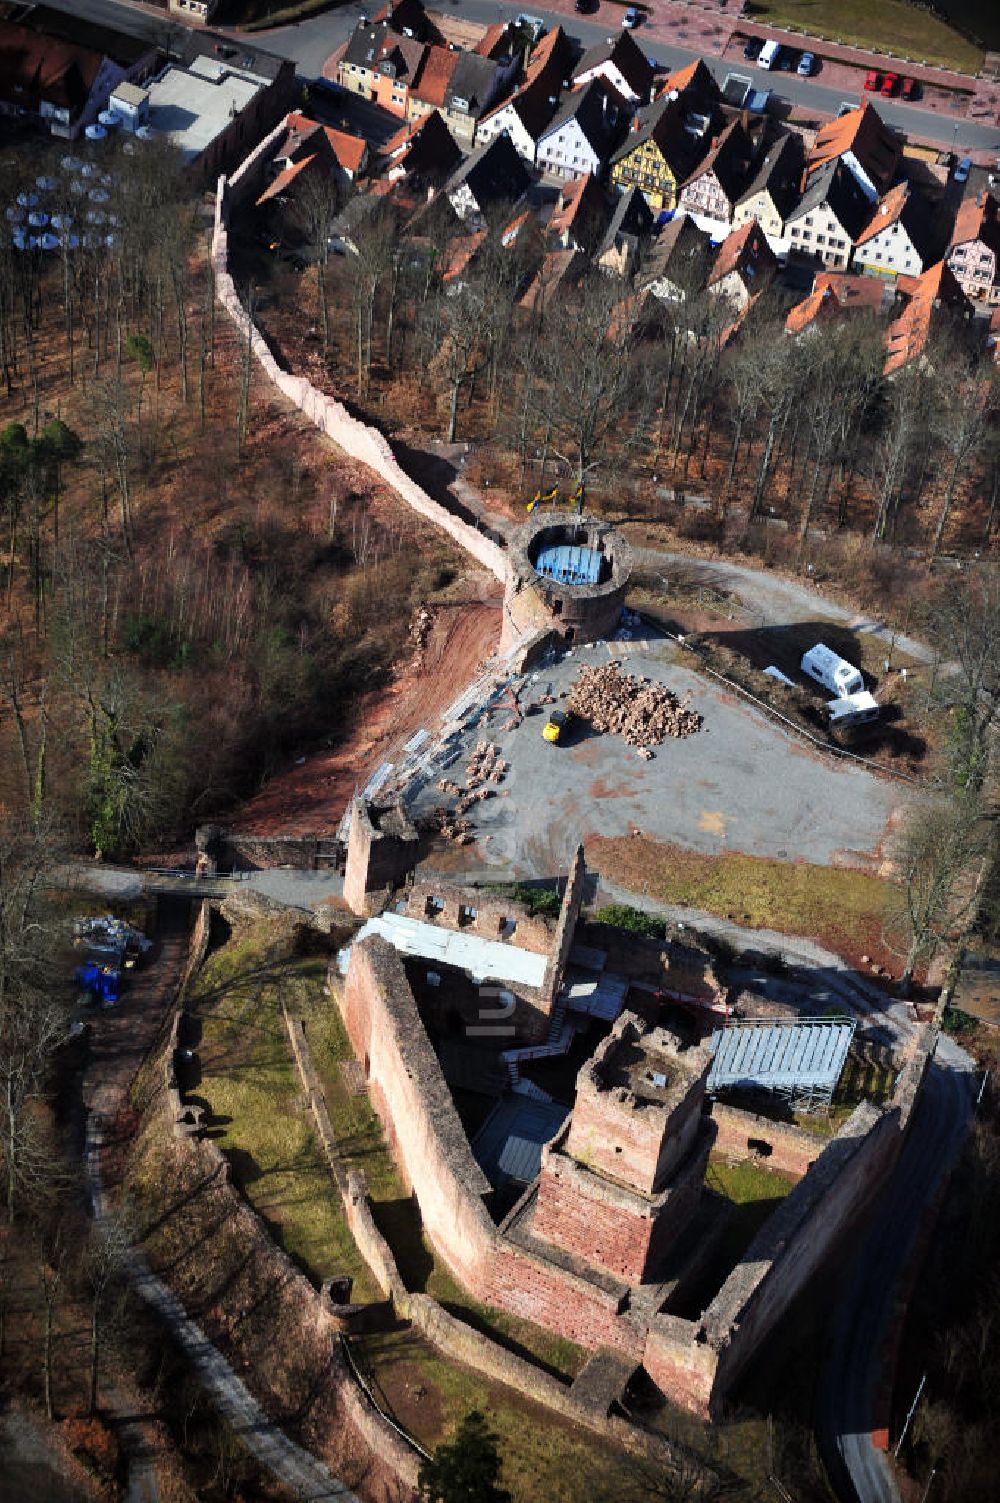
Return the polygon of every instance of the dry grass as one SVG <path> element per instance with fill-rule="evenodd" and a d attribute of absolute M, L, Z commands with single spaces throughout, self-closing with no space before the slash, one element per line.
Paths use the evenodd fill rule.
<path fill-rule="evenodd" d="M 927 9 L 904 0 L 839 0 L 835 6 L 828 0 L 757 0 L 753 7 L 754 19 L 790 27 L 833 40 L 889 52 L 896 57 L 933 64 L 974 75 L 982 65 L 983 52 Z"/>
<path fill-rule="evenodd" d="M 883 925 L 888 914 L 893 890 L 887 882 L 855 870 L 786 862 L 734 852 L 717 856 L 705 855 L 640 835 L 619 837 L 592 837 L 587 844 L 588 863 L 604 876 L 634 891 L 670 904 L 678 904 L 700 909 L 751 929 L 766 928 L 813 939 L 840 954 L 857 959 L 861 953 L 877 956 L 884 952 Z"/>

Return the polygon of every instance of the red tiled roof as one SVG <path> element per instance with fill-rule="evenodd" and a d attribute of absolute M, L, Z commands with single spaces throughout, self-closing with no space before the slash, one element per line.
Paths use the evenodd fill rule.
<path fill-rule="evenodd" d="M 489 59 L 494 50 L 503 38 L 507 30 L 507 23 L 499 22 L 488 26 L 483 36 L 471 50 L 478 55 Z"/>
<path fill-rule="evenodd" d="M 851 151 L 878 187 L 886 188 L 894 174 L 900 153 L 900 146 L 895 136 L 884 123 L 868 100 L 864 100 L 858 109 L 852 110 L 820 129 L 807 155 L 806 177 L 825 164 Z"/>
<path fill-rule="evenodd" d="M 531 310 L 544 307 L 567 274 L 575 261 L 583 259 L 575 249 L 571 248 L 547 252 L 538 271 L 519 301 L 519 307 Z"/>
<path fill-rule="evenodd" d="M 709 287 L 733 272 L 742 272 L 747 265 L 759 259 L 767 266 L 777 265 L 776 261 L 756 220 L 751 220 L 728 236 L 720 247 L 706 283 Z"/>
<path fill-rule="evenodd" d="M 838 317 L 843 311 L 835 295 L 829 286 L 821 287 L 817 286 L 804 300 L 794 306 L 788 313 L 785 324 L 786 332 L 793 335 L 798 334 L 817 321 L 829 321 Z"/>
<path fill-rule="evenodd" d="M 272 200 L 288 189 L 310 165 L 317 160 L 316 154 L 312 154 L 292 163 L 280 173 L 261 195 L 256 202 L 256 207 Z"/>
<path fill-rule="evenodd" d="M 971 312 L 971 306 L 945 262 L 940 262 L 917 277 L 900 276 L 897 281 L 897 290 L 907 298 L 906 306 L 897 318 L 886 329 L 884 374 L 891 374 L 922 355 L 932 328 L 934 313 L 942 308 Z"/>
<path fill-rule="evenodd" d="M 856 246 L 863 245 L 877 234 L 897 221 L 900 217 L 906 204 L 910 191 L 908 182 L 903 182 L 890 190 L 881 198 L 868 225 L 858 236 L 855 242 Z"/>
<path fill-rule="evenodd" d="M 327 127 L 325 132 L 340 164 L 346 171 L 355 174 L 360 171 L 365 159 L 367 150 L 367 142 L 351 133 Z"/>
<path fill-rule="evenodd" d="M 466 269 L 486 239 L 486 230 L 481 230 L 473 234 L 460 238 L 453 243 L 449 260 L 442 274 L 442 282 L 454 281 Z"/>
<path fill-rule="evenodd" d="M 36 108 L 42 99 L 70 111 L 74 117 L 85 105 L 103 62 L 102 54 L 88 48 L 46 36 L 11 22 L 0 20 L 0 98 L 21 108 Z"/>
<path fill-rule="evenodd" d="M 958 209 L 950 242 L 951 247 L 982 239 L 994 249 L 1000 249 L 1000 223 L 997 200 L 987 193 L 966 197 Z"/>
<path fill-rule="evenodd" d="M 411 94 L 421 101 L 436 106 L 443 106 L 447 89 L 461 54 L 444 47 L 431 45 L 426 48 L 422 67 L 411 86 Z"/>

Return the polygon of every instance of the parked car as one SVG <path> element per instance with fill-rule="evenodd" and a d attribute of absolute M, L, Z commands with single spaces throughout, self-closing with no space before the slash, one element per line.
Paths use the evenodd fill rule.
<path fill-rule="evenodd" d="M 640 23 L 640 17 L 639 12 L 636 7 L 630 6 L 625 11 L 622 17 L 621 26 L 625 29 L 636 29 Z"/>
<path fill-rule="evenodd" d="M 781 46 L 777 41 L 767 40 L 762 47 L 757 60 L 760 67 L 766 70 L 774 69 L 778 66 L 782 50 Z"/>
<path fill-rule="evenodd" d="M 973 164 L 971 158 L 967 156 L 962 158 L 955 168 L 953 176 L 955 182 L 963 184 L 967 181 Z"/>
<path fill-rule="evenodd" d="M 877 70 L 872 70 L 867 73 L 863 86 L 865 91 L 872 92 L 876 92 L 880 89 L 882 81 L 882 74 Z"/>
<path fill-rule="evenodd" d="M 812 75 L 815 67 L 815 56 L 812 52 L 806 51 L 800 57 L 796 71 L 799 76 L 808 77 Z"/>
<path fill-rule="evenodd" d="M 921 93 L 921 86 L 918 80 L 908 77 L 904 77 L 901 82 L 900 94 L 903 99 L 912 101 L 918 99 Z"/>
<path fill-rule="evenodd" d="M 796 50 L 786 47 L 782 47 L 776 65 L 778 71 L 789 72 L 796 72 L 800 54 Z"/>
<path fill-rule="evenodd" d="M 899 76 L 892 73 L 887 73 L 883 76 L 880 92 L 883 97 L 892 97 L 897 91 L 900 82 Z"/>
<path fill-rule="evenodd" d="M 589 13 L 597 8 L 597 0 L 575 0 L 575 9 L 577 13 L 584 14 Z"/>
<path fill-rule="evenodd" d="M 750 37 L 746 42 L 743 51 L 744 58 L 748 61 L 755 61 L 759 58 L 763 45 L 763 39 L 756 37 Z"/>

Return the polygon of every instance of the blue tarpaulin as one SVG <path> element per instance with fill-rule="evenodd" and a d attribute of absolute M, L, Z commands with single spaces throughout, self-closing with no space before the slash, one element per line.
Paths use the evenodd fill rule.
<path fill-rule="evenodd" d="M 559 583 L 573 585 L 590 585 L 599 583 L 603 556 L 600 550 L 581 546 L 559 545 L 543 549 L 539 554 L 536 564 L 537 571 Z"/>

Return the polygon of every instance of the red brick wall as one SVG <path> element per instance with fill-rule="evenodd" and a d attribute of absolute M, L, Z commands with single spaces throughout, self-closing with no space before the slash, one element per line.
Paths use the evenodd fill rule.
<path fill-rule="evenodd" d="M 558 1267 L 533 1257 L 512 1243 L 500 1241 L 488 1285 L 480 1294 L 487 1302 L 532 1321 L 591 1350 L 606 1344 L 641 1360 L 644 1331 L 619 1318 L 617 1298 L 572 1276 Z"/>
<path fill-rule="evenodd" d="M 631 1213 L 621 1204 L 614 1201 L 585 1198 L 581 1192 L 583 1176 L 566 1172 L 566 1166 L 551 1162 L 543 1167 L 533 1228 L 534 1234 L 554 1243 L 595 1266 L 605 1269 L 628 1283 L 640 1282 L 647 1268 L 654 1226 L 650 1207 L 643 1215 L 639 1206 Z"/>
<path fill-rule="evenodd" d="M 809 1132 L 794 1125 L 775 1122 L 717 1101 L 712 1104 L 711 1119 L 717 1130 L 714 1148 L 735 1161 L 747 1160 L 755 1151 L 752 1144 L 766 1144 L 772 1151 L 760 1153 L 762 1164 L 767 1168 L 801 1178 L 823 1150 L 824 1142 Z"/>

